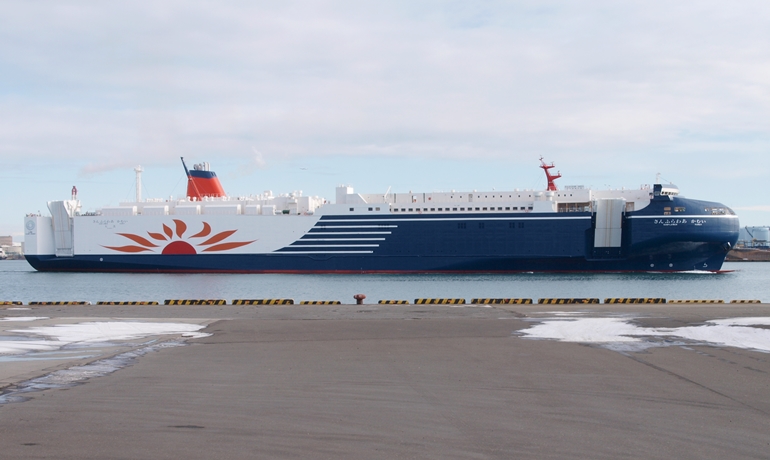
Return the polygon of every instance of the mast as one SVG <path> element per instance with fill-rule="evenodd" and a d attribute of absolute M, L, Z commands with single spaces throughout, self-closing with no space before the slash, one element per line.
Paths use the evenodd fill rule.
<path fill-rule="evenodd" d="M 554 181 L 562 176 L 558 171 L 556 175 L 552 175 L 548 170 L 555 167 L 553 161 L 549 166 L 543 161 L 543 157 L 540 157 L 541 167 L 544 171 L 546 175 L 548 183 L 547 190 L 550 191 L 557 191 L 558 189 Z"/>
<path fill-rule="evenodd" d="M 142 197 L 141 192 L 142 186 L 141 175 L 143 171 L 143 169 L 140 165 L 133 169 L 135 170 L 136 176 L 136 202 L 140 202 L 142 201 Z"/>
<path fill-rule="evenodd" d="M 182 157 L 180 157 L 181 161 L 182 161 L 183 167 L 188 178 L 190 177 L 190 174 L 188 169 L 184 161 L 184 158 Z"/>
<path fill-rule="evenodd" d="M 186 194 L 188 199 L 192 197 L 196 197 L 200 200 L 201 194 L 186 165 L 183 157 L 180 157 L 188 180 L 188 185 Z M 195 193 L 191 193 L 193 190 Z"/>

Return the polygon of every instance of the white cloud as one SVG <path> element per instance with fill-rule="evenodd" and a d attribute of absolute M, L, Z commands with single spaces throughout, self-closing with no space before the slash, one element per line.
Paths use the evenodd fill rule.
<path fill-rule="evenodd" d="M 48 155 L 56 148 L 94 159 L 145 152 L 175 158 L 180 150 L 236 152 L 243 157 L 256 139 L 285 154 L 361 153 L 363 146 L 375 144 L 383 152 L 453 155 L 502 154 L 515 144 L 530 149 L 614 148 L 629 144 L 650 146 L 686 142 L 681 133 L 767 134 L 770 94 L 766 78 L 770 72 L 766 32 L 751 29 L 767 22 L 769 9 L 762 2 L 742 7 L 698 2 L 673 7 L 663 2 L 620 4 L 601 2 L 576 7 L 568 3 L 490 2 L 477 9 L 457 3 L 393 4 L 370 8 L 351 2 L 263 4 L 191 2 L 140 2 L 123 5 L 49 2 L 48 8 L 17 1 L 6 14 L 6 45 L 0 48 L 3 59 L 13 70 L 9 83 L 29 77 L 42 81 L 17 97 L 20 105 L 33 101 L 26 116 L 7 129 L 4 137 L 23 154 Z M 30 130 L 42 141 L 29 143 Z M 459 143 L 475 147 L 468 149 L 451 148 Z"/>
<path fill-rule="evenodd" d="M 368 156 L 512 160 L 528 164 L 542 154 L 573 175 L 621 176 L 614 185 L 635 184 L 659 171 L 676 177 L 680 185 L 732 181 L 720 190 L 728 194 L 749 177 L 766 177 L 770 172 L 767 156 L 770 140 L 770 3 L 752 0 L 735 4 L 712 1 L 628 1 L 407 2 L 367 3 L 348 1 L 229 2 L 183 1 L 111 3 L 5 1 L 0 23 L 0 157 L 39 161 L 69 159 L 85 175 L 129 167 L 176 164 L 179 156 L 248 164 L 241 176 L 290 158 Z M 254 160 L 254 146 L 263 154 Z M 683 189 L 690 196 L 701 189 Z"/>

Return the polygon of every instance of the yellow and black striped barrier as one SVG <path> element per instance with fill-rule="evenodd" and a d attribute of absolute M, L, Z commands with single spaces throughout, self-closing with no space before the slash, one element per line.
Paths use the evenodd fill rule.
<path fill-rule="evenodd" d="M 30 305 L 35 305 L 39 306 L 52 305 L 91 305 L 90 301 L 32 301 L 27 304 Z"/>
<path fill-rule="evenodd" d="M 236 299 L 232 301 L 232 305 L 293 305 L 295 300 L 291 299 Z"/>
<path fill-rule="evenodd" d="M 465 299 L 459 298 L 419 298 L 415 300 L 415 304 L 465 304 Z"/>
<path fill-rule="evenodd" d="M 606 298 L 604 301 L 605 304 L 658 304 L 667 302 L 665 298 Z"/>
<path fill-rule="evenodd" d="M 95 305 L 159 305 L 159 301 L 98 301 Z"/>
<path fill-rule="evenodd" d="M 168 299 L 164 301 L 164 305 L 225 305 L 227 304 L 226 300 L 220 299 Z"/>
<path fill-rule="evenodd" d="M 533 303 L 532 299 L 522 298 L 475 298 L 471 300 L 471 304 L 531 304 Z"/>
<path fill-rule="evenodd" d="M 599 304 L 600 302 L 598 298 L 542 298 L 538 300 L 538 304 Z"/>
<path fill-rule="evenodd" d="M 669 303 L 678 304 L 694 304 L 698 303 L 713 304 L 719 304 L 724 303 L 724 300 L 720 300 L 692 299 L 679 299 L 675 300 L 669 300 Z"/>
<path fill-rule="evenodd" d="M 720 299 L 676 299 L 668 300 L 664 298 L 605 298 L 604 304 L 659 304 L 663 303 L 682 304 L 719 304 L 726 302 Z M 221 299 L 170 299 L 164 301 L 164 305 L 226 305 L 228 301 Z M 293 299 L 234 299 L 232 305 L 291 305 L 295 303 Z M 600 299 L 592 298 L 538 298 L 538 304 L 598 304 Z M 520 298 L 473 298 L 470 304 L 533 304 L 532 299 Z M 465 299 L 457 298 L 422 298 L 415 300 L 415 304 L 465 304 Z M 30 301 L 28 305 L 42 306 L 65 305 L 91 305 L 90 301 Z M 159 305 L 158 301 L 98 301 L 95 305 Z M 300 301 L 301 305 L 340 305 L 341 301 Z M 755 299 L 737 299 L 728 302 L 734 304 L 762 304 L 761 300 Z M 405 305 L 410 303 L 406 300 L 379 300 L 378 304 L 396 304 Z M 23 305 L 22 301 L 0 301 L 0 306 Z"/>

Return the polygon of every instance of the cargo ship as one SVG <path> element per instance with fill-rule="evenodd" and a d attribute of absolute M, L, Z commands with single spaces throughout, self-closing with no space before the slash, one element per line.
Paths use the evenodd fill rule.
<path fill-rule="evenodd" d="M 555 182 L 562 174 L 550 171 L 555 165 L 539 161 L 547 180 L 546 190 L 530 190 L 363 194 L 348 186 L 337 186 L 335 202 L 297 192 L 274 195 L 269 191 L 253 196 L 228 196 L 207 162 L 189 169 L 181 158 L 187 177 L 186 197 L 179 199 L 141 199 L 141 167 L 137 168 L 137 200 L 84 213 L 74 187 L 70 199 L 48 202 L 49 216 L 30 214 L 24 219 L 26 259 L 38 271 L 206 273 L 478 273 L 553 272 L 645 272 L 720 271 L 727 254 L 735 245 L 739 234 L 739 221 L 734 212 L 723 204 L 684 198 L 675 185 L 658 183 L 633 189 L 597 190 L 580 186 L 559 188 Z"/>

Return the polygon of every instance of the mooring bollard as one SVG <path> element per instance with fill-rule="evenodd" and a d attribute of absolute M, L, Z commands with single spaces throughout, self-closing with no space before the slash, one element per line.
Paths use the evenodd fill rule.
<path fill-rule="evenodd" d="M 363 304 L 363 300 L 367 297 L 363 294 L 357 294 L 353 296 L 356 301 L 356 304 L 361 305 Z"/>

